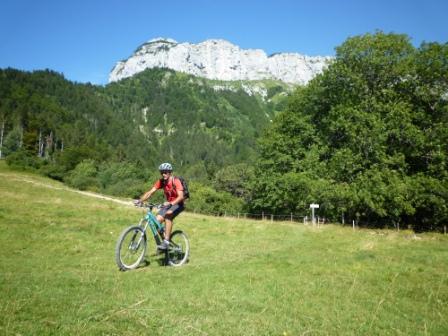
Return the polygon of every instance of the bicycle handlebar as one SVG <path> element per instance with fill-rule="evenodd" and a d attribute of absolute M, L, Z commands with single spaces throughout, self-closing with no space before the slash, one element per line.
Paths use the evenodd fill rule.
<path fill-rule="evenodd" d="M 165 206 L 162 204 L 152 203 L 138 202 L 134 202 L 134 204 L 136 207 L 143 208 L 147 208 L 152 210 L 154 208 L 159 209 Z"/>

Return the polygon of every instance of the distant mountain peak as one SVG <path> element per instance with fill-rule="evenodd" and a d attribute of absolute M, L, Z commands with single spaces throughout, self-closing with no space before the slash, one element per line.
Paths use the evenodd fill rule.
<path fill-rule="evenodd" d="M 175 44 L 179 43 L 173 39 L 169 38 L 157 37 L 159 38 L 155 38 L 148 41 L 147 43 L 162 42 Z"/>
<path fill-rule="evenodd" d="M 228 41 L 221 39 L 210 39 L 196 44 L 186 43 L 180 43 L 170 38 L 157 37 L 141 45 L 128 59 L 118 62 L 110 73 L 109 82 L 117 81 L 131 76 L 150 68 L 166 68 L 210 79 L 231 81 L 236 80 L 254 80 L 273 79 L 292 84 L 305 84 L 326 67 L 332 58 L 319 56 L 314 57 L 293 53 L 276 53 L 268 56 L 262 49 L 242 49 Z"/>

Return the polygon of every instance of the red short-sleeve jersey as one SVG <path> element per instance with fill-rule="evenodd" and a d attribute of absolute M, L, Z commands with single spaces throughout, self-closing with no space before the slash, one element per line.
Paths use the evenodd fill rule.
<path fill-rule="evenodd" d="M 164 186 L 161 179 L 157 180 L 154 185 L 154 188 L 158 189 L 162 189 L 163 188 L 166 199 L 169 202 L 174 201 L 178 196 L 178 190 L 183 191 L 184 189 L 180 180 L 180 179 L 174 177 L 170 177 L 168 181 Z M 174 182 L 174 187 L 173 185 Z"/>

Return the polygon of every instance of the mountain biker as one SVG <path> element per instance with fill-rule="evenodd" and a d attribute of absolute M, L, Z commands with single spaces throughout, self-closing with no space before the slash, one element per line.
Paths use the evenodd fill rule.
<path fill-rule="evenodd" d="M 138 204 L 143 202 L 150 198 L 156 191 L 163 188 L 164 193 L 167 201 L 163 205 L 157 215 L 157 219 L 160 223 L 165 222 L 165 230 L 164 239 L 162 243 L 158 245 L 158 249 L 165 250 L 168 248 L 172 230 L 174 218 L 178 215 L 185 209 L 184 202 L 184 189 L 180 180 L 171 175 L 173 170 L 171 163 L 162 163 L 159 167 L 160 174 L 162 175 L 162 178 L 156 181 L 151 189 L 140 197 L 135 203 Z"/>

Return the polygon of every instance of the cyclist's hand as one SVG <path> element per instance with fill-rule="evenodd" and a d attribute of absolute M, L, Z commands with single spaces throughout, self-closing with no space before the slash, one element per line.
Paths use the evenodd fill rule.
<path fill-rule="evenodd" d="M 134 205 L 138 207 L 140 207 L 144 204 L 143 203 L 140 199 L 137 199 L 133 201 Z"/>
<path fill-rule="evenodd" d="M 169 208 L 173 205 L 169 202 L 164 202 L 163 207 L 168 208 Z"/>

